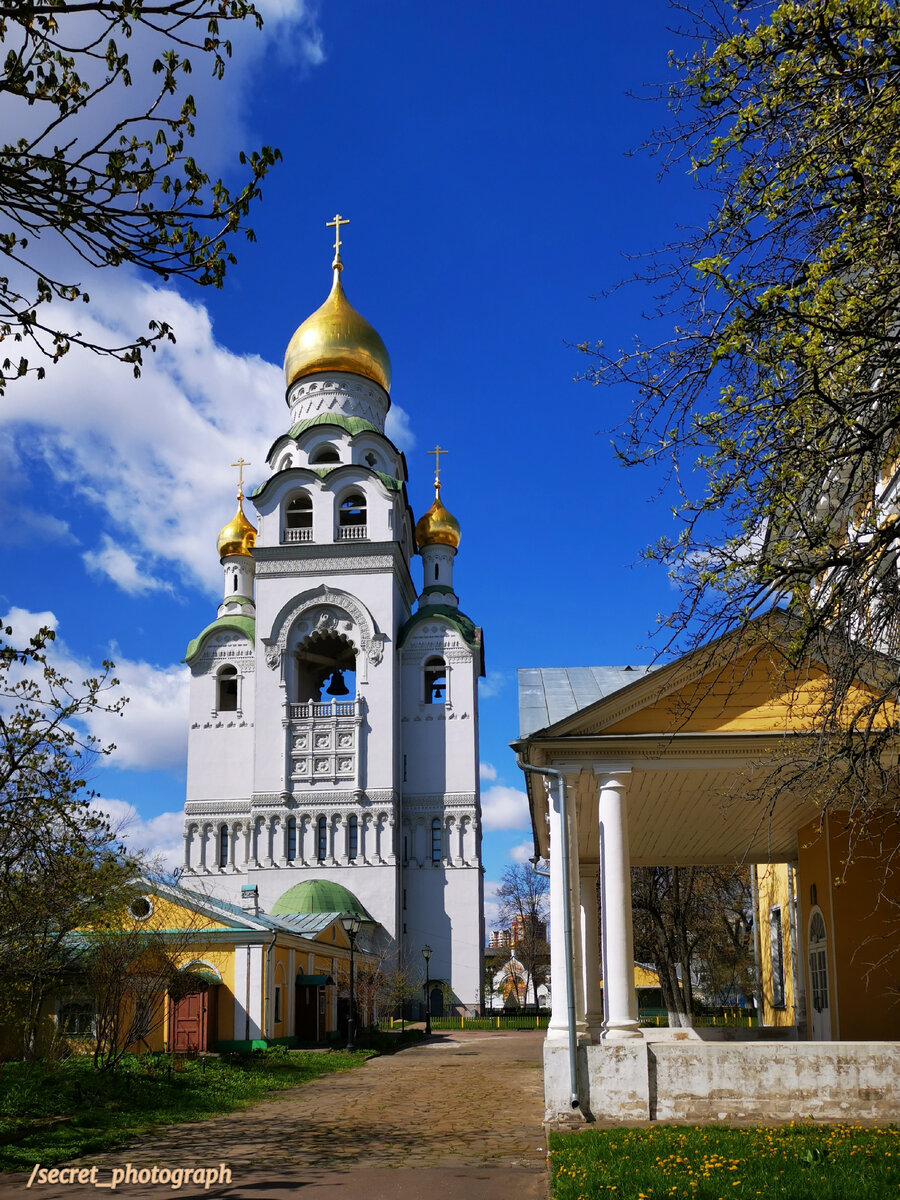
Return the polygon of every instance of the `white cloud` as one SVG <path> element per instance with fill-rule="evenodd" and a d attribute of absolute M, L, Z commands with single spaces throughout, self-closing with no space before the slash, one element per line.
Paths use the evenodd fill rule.
<path fill-rule="evenodd" d="M 124 769 L 153 770 L 181 770 L 186 758 L 188 718 L 189 669 L 181 663 L 160 667 L 145 662 L 119 658 L 112 647 L 110 656 L 116 660 L 115 677 L 120 681 L 117 686 L 102 693 L 103 707 L 111 706 L 122 696 L 130 699 L 121 715 L 97 710 L 82 721 L 86 729 L 104 745 L 115 743 L 116 749 L 110 757 L 99 757 L 96 766 L 110 765 Z M 59 638 L 48 649 L 47 658 L 51 665 L 74 682 L 76 693 L 81 680 L 102 674 L 100 666 L 77 657 L 67 647 L 63 638 Z M 43 625 L 55 628 L 58 620 L 52 612 L 33 613 L 20 608 L 11 608 L 2 622 L 13 627 L 13 644 L 21 645 Z M 31 675 L 39 672 L 32 667 Z"/>
<path fill-rule="evenodd" d="M 58 619 L 52 611 L 33 612 L 13 605 L 2 618 L 2 625 L 13 629 L 12 640 L 14 645 L 21 646 L 37 633 L 40 628 L 45 627 L 55 630 L 58 624 Z"/>
<path fill-rule="evenodd" d="M 4 535 L 7 544 L 18 545 L 25 545 L 37 540 L 47 543 L 74 543 L 78 541 L 66 521 L 47 513 L 36 512 L 26 508 L 21 509 L 11 507 L 7 508 L 7 520 L 5 524 Z"/>
<path fill-rule="evenodd" d="M 233 516 L 235 479 L 228 465 L 241 455 L 252 463 L 251 477 L 265 478 L 265 453 L 286 424 L 282 405 L 283 379 L 280 369 L 255 356 L 236 356 L 216 343 L 205 307 L 187 302 L 170 290 L 138 284 L 124 276 L 108 275 L 94 293 L 82 327 L 88 337 L 125 336 L 124 313 L 133 328 L 156 316 L 170 321 L 178 331 L 178 342 L 148 356 L 142 379 L 134 381 L 120 363 L 73 351 L 53 367 L 53 386 L 29 378 L 15 382 L 4 399 L 2 419 L 20 445 L 41 456 L 58 481 L 103 511 L 110 531 L 99 536 L 97 545 L 86 549 L 85 562 L 134 594 L 148 588 L 150 578 L 164 568 L 215 595 L 221 590 L 221 571 L 215 551 L 216 532 Z M 70 396 L 64 424 L 59 422 L 58 395 Z"/>
<path fill-rule="evenodd" d="M 115 743 L 116 749 L 108 761 L 112 766 L 142 770 L 180 770 L 184 765 L 187 753 L 189 669 L 180 663 L 158 668 L 145 662 L 117 659 L 115 673 L 121 684 L 109 696 L 114 700 L 123 695 L 130 700 L 120 717 L 96 712 L 87 723 L 90 732 L 104 744 Z"/>
<path fill-rule="evenodd" d="M 416 438 L 410 426 L 410 418 L 405 410 L 396 405 L 392 404 L 385 421 L 385 432 L 388 438 L 400 449 L 405 452 L 409 451 L 416 446 Z"/>
<path fill-rule="evenodd" d="M 481 799 L 483 828 L 487 831 L 510 829 L 527 829 L 531 827 L 531 823 L 526 793 L 512 787 L 495 784 L 482 793 Z"/>
<path fill-rule="evenodd" d="M 139 595 L 154 590 L 171 590 L 170 586 L 161 580 L 144 575 L 140 571 L 136 559 L 104 533 L 101 549 L 83 554 L 82 558 L 89 572 L 96 575 L 108 577 L 129 595 Z"/>
<path fill-rule="evenodd" d="M 143 819 L 132 805 L 125 801 L 101 798 L 92 803 L 94 808 L 108 817 L 110 825 L 115 835 L 127 845 L 130 850 L 144 852 L 154 866 L 170 871 L 183 864 L 183 815 L 182 811 L 162 813 L 148 819 Z"/>
<path fill-rule="evenodd" d="M 479 765 L 479 775 L 481 780 L 492 781 L 496 781 L 498 773 L 497 770 L 492 764 L 482 761 Z"/>
<path fill-rule="evenodd" d="M 528 863 L 534 854 L 534 846 L 532 841 L 526 841 L 512 847 L 509 851 L 509 857 L 516 863 L 523 864 Z"/>
<path fill-rule="evenodd" d="M 510 674 L 507 672 L 488 671 L 485 677 L 479 680 L 479 697 L 482 699 L 492 698 L 505 688 L 510 678 Z"/>

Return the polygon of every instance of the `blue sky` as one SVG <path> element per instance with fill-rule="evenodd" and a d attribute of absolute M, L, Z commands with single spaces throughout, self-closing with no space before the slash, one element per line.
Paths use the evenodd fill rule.
<path fill-rule="evenodd" d="M 624 256 L 666 242 L 680 221 L 700 220 L 697 197 L 680 174 L 659 183 L 657 160 L 629 154 L 665 116 L 660 106 L 627 96 L 666 76 L 672 11 L 658 0 L 612 6 L 576 2 L 443 5 L 331 0 L 313 8 L 297 0 L 268 0 L 264 34 L 241 33 L 223 85 L 193 79 L 200 109 L 198 159 L 229 173 L 239 146 L 278 145 L 285 158 L 269 177 L 253 219 L 258 242 L 241 248 L 222 293 L 176 288 L 120 272 L 90 280 L 90 322 L 111 331 L 163 315 L 175 325 L 179 343 L 153 357 L 139 383 L 122 366 L 74 353 L 42 382 L 14 383 L 0 411 L 0 444 L 7 467 L 8 564 L 0 604 L 26 632 L 42 613 L 57 626 L 61 658 L 77 676 L 112 655 L 132 704 L 123 720 L 97 728 L 120 746 L 111 766 L 97 767 L 92 783 L 117 813 L 131 813 L 133 839 L 179 857 L 186 729 L 184 647 L 214 615 L 222 585 L 215 536 L 233 510 L 232 459 L 244 455 L 251 486 L 263 477 L 263 452 L 286 425 L 281 364 L 290 334 L 328 293 L 332 234 L 324 224 L 338 210 L 352 221 L 342 234 L 348 299 L 378 328 L 392 356 L 395 432 L 409 460 L 411 501 L 418 516 L 430 502 L 431 446 L 445 446 L 443 498 L 463 528 L 455 579 L 462 606 L 485 630 L 488 674 L 480 701 L 488 890 L 528 840 L 527 812 L 509 743 L 517 734 L 515 670 L 521 666 L 647 662 L 654 619 L 676 599 L 663 572 L 636 564 L 641 548 L 672 527 L 667 504 L 653 500 L 653 478 L 618 467 L 605 432 L 626 413 L 630 397 L 573 381 L 586 364 L 573 344 L 601 338 L 609 347 L 630 344 L 652 299 L 637 288 L 594 300 L 631 269 Z"/>

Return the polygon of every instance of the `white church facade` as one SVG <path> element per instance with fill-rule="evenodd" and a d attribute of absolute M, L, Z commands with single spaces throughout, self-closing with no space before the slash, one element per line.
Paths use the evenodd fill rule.
<path fill-rule="evenodd" d="M 390 360 L 380 336 L 348 303 L 341 284 L 340 218 L 336 218 L 333 286 L 325 303 L 296 330 L 285 356 L 287 432 L 276 440 L 268 455 L 269 478 L 251 494 L 255 525 L 243 513 L 243 485 L 239 485 L 237 514 L 218 536 L 225 593 L 216 618 L 189 645 L 185 658 L 191 670 L 187 796 L 185 811 L 185 883 L 237 904 L 250 893 L 263 911 L 282 916 L 353 908 L 361 918 L 366 942 L 415 978 L 424 973 L 422 946 L 431 946 L 430 974 L 455 1010 L 472 1014 L 480 1004 L 483 972 L 483 897 L 478 769 L 478 677 L 484 673 L 482 631 L 461 611 L 453 586 L 453 566 L 460 538 L 459 525 L 440 501 L 440 468 L 436 468 L 434 504 L 416 525 L 406 493 L 406 459 L 384 433 L 390 398 Z M 423 586 L 412 582 L 415 556 L 421 557 Z"/>

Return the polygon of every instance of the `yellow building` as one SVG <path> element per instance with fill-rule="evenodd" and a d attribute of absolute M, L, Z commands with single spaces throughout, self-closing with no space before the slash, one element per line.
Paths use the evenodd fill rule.
<path fill-rule="evenodd" d="M 244 886 L 240 907 L 196 890 L 155 883 L 130 904 L 130 918 L 136 929 L 148 932 L 150 946 L 161 947 L 179 969 L 175 979 L 140 998 L 147 1012 L 132 1050 L 192 1052 L 249 1050 L 279 1044 L 288 1046 L 325 1041 L 337 1032 L 347 1013 L 339 1010 L 339 991 L 348 994 L 351 943 L 340 918 L 349 911 L 361 920 L 354 955 L 356 969 L 369 967 L 376 961 L 368 946 L 377 926 L 352 894 L 338 884 L 312 880 L 289 890 L 278 913 L 261 913 L 254 885 Z M 78 976 L 55 997 L 53 1014 L 59 1037 L 89 1043 L 95 1028 L 92 996 L 79 985 Z M 150 977 L 140 960 L 133 968 L 137 976 Z M 342 997 L 341 1010 L 350 1002 Z"/>

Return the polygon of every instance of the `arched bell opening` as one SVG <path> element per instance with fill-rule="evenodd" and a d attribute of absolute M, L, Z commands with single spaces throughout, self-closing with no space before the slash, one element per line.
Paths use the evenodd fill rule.
<path fill-rule="evenodd" d="M 356 698 L 356 649 L 351 641 L 343 634 L 329 630 L 324 632 L 316 631 L 304 640 L 295 651 L 297 678 L 296 700 L 301 703 L 311 702 L 352 701 Z"/>

